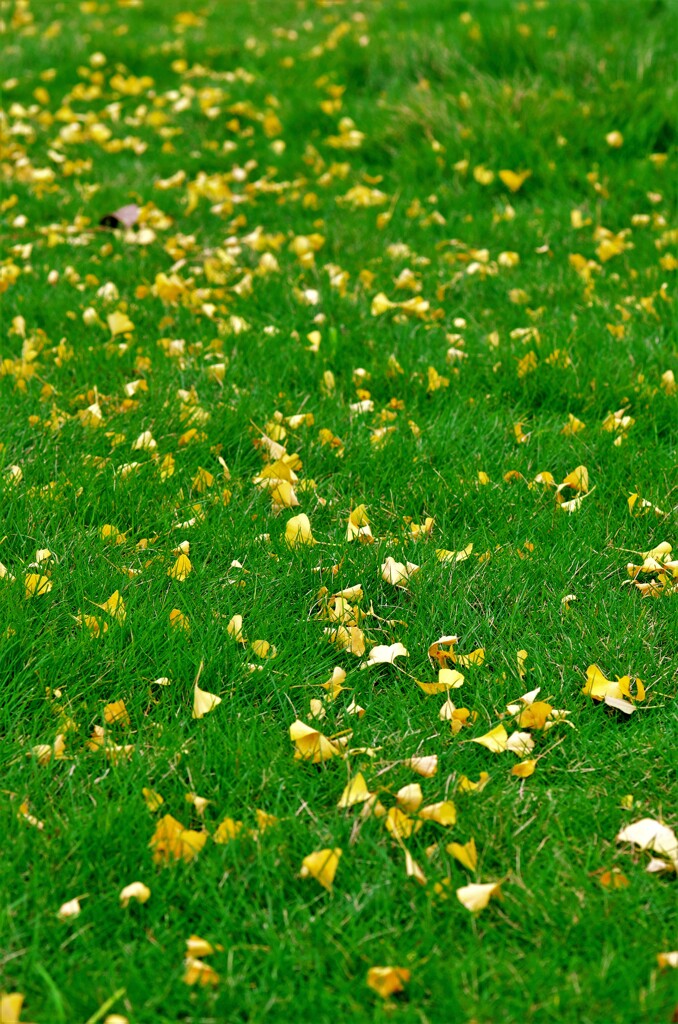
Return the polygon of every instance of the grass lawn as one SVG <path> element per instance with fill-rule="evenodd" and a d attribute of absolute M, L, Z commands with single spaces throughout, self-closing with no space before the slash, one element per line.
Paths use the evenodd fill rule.
<path fill-rule="evenodd" d="M 678 584 L 678 350 L 676 344 L 676 6 L 673 0 L 248 0 L 1 0 L 0 340 L 0 1015 L 4 1024 L 299 1022 L 670 1024 L 676 1007 L 676 804 Z"/>

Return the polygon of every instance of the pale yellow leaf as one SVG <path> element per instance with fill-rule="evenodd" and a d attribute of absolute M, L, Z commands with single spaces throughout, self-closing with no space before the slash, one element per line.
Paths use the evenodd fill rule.
<path fill-rule="evenodd" d="M 341 848 L 327 848 L 315 852 L 305 857 L 302 863 L 300 874 L 301 878 L 313 877 L 326 889 L 331 890 L 342 852 Z"/>
<path fill-rule="evenodd" d="M 492 882 L 494 883 L 473 883 L 457 889 L 456 894 L 458 899 L 466 909 L 473 913 L 477 913 L 483 910 L 488 904 L 491 898 L 495 896 L 500 896 L 501 892 L 500 883 Z"/>

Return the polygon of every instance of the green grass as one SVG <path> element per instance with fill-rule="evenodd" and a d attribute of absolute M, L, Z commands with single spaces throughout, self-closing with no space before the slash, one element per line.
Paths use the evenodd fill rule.
<path fill-rule="evenodd" d="M 667 370 L 676 374 L 676 5 L 668 0 L 511 3 L 371 0 L 349 5 L 294 2 L 194 5 L 180 0 L 46 4 L 1 2 L 2 46 L 0 488 L 0 560 L 10 576 L 0 580 L 0 990 L 25 994 L 24 1021 L 78 1024 L 121 1013 L 132 1024 L 228 1021 L 570 1022 L 600 1024 L 668 1023 L 676 1003 L 675 974 L 657 967 L 657 954 L 676 948 L 675 881 L 645 872 L 648 856 L 614 841 L 621 827 L 647 816 L 675 827 L 677 594 L 645 600 L 628 579 L 626 564 L 663 541 L 676 544 L 678 399 Z M 454 799 L 459 820 L 449 829 L 429 821 L 404 844 L 428 877 L 425 886 L 406 876 L 404 852 L 378 818 L 336 808 L 343 789 L 359 770 L 387 808 L 401 787 L 420 780 L 426 804 Z M 517 759 L 470 742 L 509 717 L 505 706 L 536 686 L 573 724 L 534 734 L 537 771 L 522 782 L 509 773 Z M 410 658 L 361 672 L 361 659 L 327 642 L 317 593 L 362 584 L 367 643 L 405 643 Z M 289 430 L 283 445 L 301 458 L 299 507 L 274 515 L 270 496 L 252 482 L 267 460 L 258 440 L 276 413 L 313 413 L 314 423 Z M 326 706 L 325 735 L 353 729 L 348 756 L 313 765 L 295 760 L 289 731 L 337 665 L 347 670 L 346 690 Z M 435 681 L 428 645 L 454 632 L 462 654 L 483 646 L 487 658 L 450 697 L 477 717 L 456 736 L 438 715 L 445 695 L 426 696 L 414 680 Z M 226 815 L 244 823 L 240 837 L 224 846 L 209 840 L 194 862 L 156 866 L 149 843 L 163 812 L 210 835 Z M 627 720 L 581 694 L 592 662 L 608 676 L 638 675 L 648 695 Z M 101 216 L 129 202 L 153 204 L 165 214 L 148 239 L 97 228 Z M 530 484 L 541 471 L 560 480 L 583 463 L 594 489 L 571 516 L 557 507 L 553 488 Z M 192 933 L 224 948 L 205 958 L 221 977 L 214 988 L 184 984 L 185 941 Z M 421 318 L 370 312 L 377 293 L 399 302 L 414 296 L 393 283 L 405 268 L 417 274 L 429 311 Z M 108 741 L 134 747 L 118 760 L 87 745 L 109 702 L 124 700 L 130 725 L 106 725 Z M 304 856 L 334 846 L 343 850 L 332 892 L 299 875 Z M 365 984 L 374 964 L 409 968 L 405 994 L 385 1001 Z M 455 898 L 461 885 L 502 880 L 503 897 L 474 917 Z M 49 592 L 26 599 L 24 581 L 38 549 L 48 549 Z M 387 555 L 421 566 L 404 590 L 383 581 L 379 569 Z M 278 657 L 262 661 L 226 631 L 232 615 L 242 614 L 246 639 L 274 643 Z M 284 524 L 299 511 L 308 514 L 317 546 L 288 548 Z M 347 516 L 366 503 L 376 543 L 346 542 Z M 229 176 L 234 166 L 247 171 L 208 197 L 187 198 L 199 174 Z M 353 210 L 340 198 L 359 183 L 384 192 L 385 204 Z M 193 720 L 193 682 L 203 662 L 200 686 L 222 698 L 210 715 Z M 176 544 L 189 539 L 192 571 L 184 582 L 167 577 Z M 187 287 L 178 302 L 154 294 L 155 275 L 175 272 Z M 473 837 L 479 853 L 475 875 L 444 851 Z M 316 234 L 325 240 L 309 267 L 289 248 L 293 239 Z M 136 879 L 151 887 L 150 901 L 121 909 L 119 890 Z M 437 775 L 422 780 L 402 763 L 415 754 L 437 754 Z M 344 116 L 365 136 L 355 150 L 331 146 Z M 635 420 L 618 444 L 602 422 L 621 408 Z M 65 757 L 41 764 L 31 749 L 65 735 Z M 113 340 L 105 317 L 126 310 L 135 331 Z M 118 589 L 128 614 L 119 623 L 96 607 Z M 115 73 L 150 77 L 136 96 L 121 95 Z M 97 122 L 133 148 L 106 149 L 89 130 Z M 626 500 L 635 491 L 663 511 L 634 518 Z M 601 226 L 624 240 L 617 256 L 600 258 Z M 497 177 L 503 168 L 532 173 L 515 195 Z M 472 556 L 452 566 L 435 553 L 473 543 Z M 435 519 L 431 536 L 415 543 L 407 523 Z M 103 423 L 93 430 L 78 415 L 98 399 Z M 459 779 L 491 776 L 482 792 L 462 793 Z M 629 884 L 605 889 L 599 875 L 616 867 Z M 110 627 L 98 638 L 76 620 L 82 613 Z M 59 922 L 59 907 L 80 896 L 80 916 Z M 332 86 L 345 87 L 338 110 L 320 109 Z M 351 413 L 360 388 L 369 390 L 373 412 Z M 262 250 L 275 252 L 279 273 L 258 271 Z M 152 431 L 157 452 L 131 450 L 144 430 Z M 185 340 L 182 358 L 167 356 L 162 338 Z M 256 836 L 257 807 L 280 820 Z M 588 283 L 573 265 L 573 253 L 594 262 Z M 153 185 L 182 169 L 186 181 L 167 191 Z M 191 633 L 169 627 L 173 608 L 187 615 Z M 348 273 L 345 289 L 331 286 L 328 263 Z M 162 810 L 148 811 L 144 786 L 164 796 Z M 587 425 L 573 437 L 561 433 L 570 413 Z M 100 538 L 106 523 L 126 534 L 117 546 Z M 428 390 L 429 366 L 447 378 L 449 386 Z M 141 378 L 148 386 L 125 402 L 124 384 Z M 160 479 L 160 458 L 174 456 L 174 475 Z M 210 800 L 201 820 L 185 794 Z M 201 466 L 215 477 L 206 491 L 195 486 Z M 264 132 L 265 111 L 275 111 L 282 126 Z M 380 426 L 395 427 L 381 447 L 371 441 Z M 213 363 L 227 363 L 222 385 L 208 373 Z M 196 23 L 182 26 L 177 14 L 200 8 Z M 298 301 L 304 288 L 320 293 L 317 306 Z M 520 376 L 518 362 L 532 351 L 536 366 Z M 341 450 L 322 443 L 323 428 L 342 440 Z M 474 179 L 477 166 L 495 172 L 489 185 Z M 362 719 L 345 714 L 352 698 L 366 710 Z M 463 348 L 467 358 L 448 364 L 449 347 Z M 108 303 L 98 290 L 109 282 L 119 296 Z M 270 238 L 258 250 L 249 237 L 258 229 Z M 624 135 L 620 149 L 605 143 L 611 130 Z M 529 654 L 521 680 L 515 654 Z"/>

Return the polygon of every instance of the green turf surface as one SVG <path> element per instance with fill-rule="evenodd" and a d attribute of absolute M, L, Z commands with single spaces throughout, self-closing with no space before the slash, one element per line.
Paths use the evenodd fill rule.
<path fill-rule="evenodd" d="M 263 1021 L 531 1022 L 669 1024 L 677 1001 L 674 973 L 656 958 L 677 948 L 675 872 L 647 873 L 651 853 L 614 840 L 621 829 L 646 817 L 676 828 L 678 565 L 637 576 L 658 592 L 645 597 L 626 569 L 664 541 L 678 547 L 676 281 L 676 5 L 671 0 L 294 2 L 135 0 L 47 3 L 1 2 L 0 251 L 0 564 L 0 990 L 26 997 L 20 1021 L 49 1024 Z M 451 800 L 458 820 L 448 827 L 408 811 L 409 836 L 391 835 L 377 803 L 338 809 L 344 788 L 359 773 L 387 811 L 403 786 L 420 783 L 425 806 Z M 547 729 L 528 727 L 535 749 L 518 757 L 471 742 L 498 726 L 523 730 L 506 706 L 539 686 L 538 700 L 570 714 Z M 459 653 L 486 652 L 449 696 L 465 722 L 458 732 L 439 714 L 448 694 L 426 695 L 417 683 L 438 680 L 429 645 L 454 633 Z M 610 679 L 640 676 L 647 691 L 629 716 L 581 693 L 593 663 Z M 161 865 L 153 830 L 165 813 L 200 835 L 198 856 Z M 288 729 L 298 719 L 339 740 L 321 764 L 297 759 Z M 330 890 L 302 873 L 304 857 L 333 848 L 343 852 Z M 186 984 L 186 940 L 195 934 L 213 945 L 203 982 Z M 403 993 L 384 998 L 365 982 L 374 965 L 409 970 Z M 275 491 L 253 482 L 267 465 L 291 479 L 298 506 L 275 509 Z M 501 882 L 501 895 L 472 915 L 456 891 L 474 883 Z M 100 228 L 103 215 L 132 202 L 142 211 L 132 230 Z M 346 540 L 349 514 L 365 504 L 374 543 Z M 372 646 L 403 643 L 410 656 L 361 670 Z M 337 623 L 330 595 L 358 584 L 364 597 Z M 316 545 L 288 545 L 287 521 L 307 514 Z M 357 622 L 366 652 L 343 651 L 331 631 Z M 420 566 L 401 587 L 385 580 L 386 558 Z M 151 889 L 149 902 L 120 907 L 120 890 L 138 880 Z M 200 687 L 222 702 L 194 719 L 194 681 L 201 665 Z M 475 839 L 475 872 L 445 850 Z M 435 754 L 437 773 L 422 778 L 405 761 Z M 581 465 L 590 478 L 581 491 L 555 488 Z M 224 817 L 243 823 L 232 842 L 213 840 Z M 336 700 L 321 686 L 339 666 L 347 675 Z M 184 541 L 192 569 L 185 580 L 171 576 Z M 499 171 L 530 172 L 515 192 Z M 77 897 L 81 913 L 59 921 L 60 907 Z M 537 766 L 524 780 L 510 771 L 526 758 Z M 142 790 L 159 792 L 165 804 L 150 811 Z M 13 1022 L 17 1000 L 4 999 L 2 1024 Z M 406 874 L 406 849 L 426 881 Z M 244 643 L 227 627 L 240 614 Z M 116 312 L 133 325 L 116 335 Z M 464 561 L 440 560 L 471 545 Z M 257 809 L 278 819 L 262 829 Z M 485 772 L 484 789 L 463 790 Z"/>

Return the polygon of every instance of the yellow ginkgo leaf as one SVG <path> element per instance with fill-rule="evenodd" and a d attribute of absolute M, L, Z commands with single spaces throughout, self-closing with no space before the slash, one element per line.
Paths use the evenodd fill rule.
<path fill-rule="evenodd" d="M 584 493 L 589 491 L 589 476 L 587 468 L 582 465 L 577 467 L 564 478 L 559 488 L 561 491 L 564 487 L 568 486 L 580 493 Z"/>
<path fill-rule="evenodd" d="M 145 430 L 136 439 L 132 446 L 132 451 L 146 451 L 153 452 L 157 450 L 157 443 L 150 430 Z"/>
<path fill-rule="evenodd" d="M 135 327 L 133 323 L 125 313 L 118 311 L 108 314 L 107 319 L 108 326 L 112 336 L 114 337 L 120 334 L 126 333 L 134 331 Z"/>
<path fill-rule="evenodd" d="M 274 512 L 278 512 L 284 508 L 298 507 L 300 503 L 296 493 L 291 483 L 286 480 L 281 480 L 269 490 Z"/>
<path fill-rule="evenodd" d="M 188 616 L 185 614 L 178 608 L 173 608 L 170 612 L 170 626 L 176 630 L 183 630 L 184 633 L 190 633 L 190 624 L 188 620 Z"/>
<path fill-rule="evenodd" d="M 438 767 L 438 755 L 425 755 L 423 756 L 414 756 L 404 761 L 404 765 L 423 777 L 432 777 L 437 773 Z"/>
<path fill-rule="evenodd" d="M 362 773 L 358 772 L 351 780 L 344 789 L 337 806 L 340 808 L 349 808 L 357 804 L 366 802 L 372 795 L 368 788 L 364 777 Z"/>
<path fill-rule="evenodd" d="M 527 704 L 520 712 L 516 720 L 516 724 L 524 729 L 543 729 L 550 716 L 553 709 L 552 705 L 547 702 L 541 701 L 534 701 Z"/>
<path fill-rule="evenodd" d="M 418 863 L 414 859 L 407 848 L 405 851 L 406 873 L 407 877 L 413 878 L 421 885 L 425 885 L 427 881 L 425 874 Z"/>
<path fill-rule="evenodd" d="M 8 993 L 0 992 L 0 1021 L 4 1024 L 20 1024 L 20 1020 L 21 1012 L 24 1000 L 24 995 L 20 993 Z"/>
<path fill-rule="evenodd" d="M 363 504 L 357 506 L 350 514 L 348 521 L 347 533 L 346 537 L 347 541 L 359 540 L 362 544 L 372 544 L 374 541 L 366 511 L 366 506 Z"/>
<path fill-rule="evenodd" d="M 477 851 L 474 838 L 472 838 L 465 844 L 451 843 L 446 846 L 446 851 L 457 860 L 465 867 L 474 872 L 477 866 Z"/>
<path fill-rule="evenodd" d="M 186 554 L 180 554 L 173 565 L 168 569 L 167 574 L 169 577 L 178 581 L 185 581 L 192 570 L 192 563 Z"/>
<path fill-rule="evenodd" d="M 215 949 L 222 950 L 221 946 L 215 947 L 208 941 L 196 935 L 191 935 L 186 941 L 186 955 L 190 957 L 202 957 L 214 954 Z"/>
<path fill-rule="evenodd" d="M 517 652 L 516 659 L 517 657 L 517 663 L 518 673 L 521 679 L 524 679 L 526 672 L 525 666 L 527 660 L 529 656 L 527 651 L 523 649 Z"/>
<path fill-rule="evenodd" d="M 390 966 L 374 966 L 368 969 L 366 981 L 368 986 L 384 999 L 403 991 L 411 979 L 411 971 L 405 968 Z"/>
<path fill-rule="evenodd" d="M 531 176 L 532 172 L 529 170 L 518 172 L 508 169 L 499 171 L 499 177 L 503 184 L 512 192 L 517 192 L 522 186 L 527 179 Z"/>
<path fill-rule="evenodd" d="M 188 985 L 199 985 L 203 987 L 210 986 L 216 986 L 220 979 L 218 973 L 209 965 L 199 959 L 190 956 L 185 959 L 185 972 L 183 978 L 184 983 Z"/>
<path fill-rule="evenodd" d="M 126 618 L 126 611 L 123 598 L 117 589 L 106 601 L 101 604 L 94 602 L 95 606 L 100 608 L 109 615 L 116 621 L 121 624 L 125 622 Z"/>
<path fill-rule="evenodd" d="M 324 632 L 327 636 L 329 641 L 335 644 L 339 648 L 347 651 L 358 657 L 362 656 L 365 651 L 365 637 L 363 631 L 357 626 L 352 625 L 348 626 L 341 624 L 335 628 L 327 627 Z"/>
<path fill-rule="evenodd" d="M 125 726 L 130 725 L 130 719 L 124 700 L 119 700 L 105 705 L 104 710 L 104 719 L 107 724 L 119 724 Z"/>
<path fill-rule="evenodd" d="M 192 481 L 192 490 L 198 493 L 203 493 L 213 485 L 214 479 L 213 474 L 203 467 L 199 467 Z"/>
<path fill-rule="evenodd" d="M 114 526 L 109 524 L 105 524 L 100 529 L 100 535 L 101 539 L 116 544 L 123 544 L 126 540 L 126 535 L 122 533 Z"/>
<path fill-rule="evenodd" d="M 616 842 L 629 842 L 643 850 L 651 850 L 660 855 L 669 859 L 678 871 L 678 840 L 673 830 L 655 819 L 644 818 L 625 827 L 617 834 Z"/>
<path fill-rule="evenodd" d="M 260 809 L 255 809 L 255 814 L 257 821 L 259 832 L 263 832 L 267 829 L 276 825 L 279 823 L 279 818 L 272 814 L 266 812 Z"/>
<path fill-rule="evenodd" d="M 24 582 L 25 586 L 25 595 L 27 599 L 37 596 L 41 596 L 51 591 L 52 587 L 52 582 L 48 577 L 40 574 L 32 573 L 26 574 Z"/>
<path fill-rule="evenodd" d="M 387 582 L 400 587 L 404 588 L 413 574 L 419 571 L 419 566 L 413 563 L 409 562 L 404 563 L 396 561 L 392 556 L 388 556 L 385 560 L 381 567 L 381 577 Z"/>
<path fill-rule="evenodd" d="M 507 738 L 506 749 L 520 757 L 523 757 L 531 752 L 534 747 L 534 741 L 530 733 L 523 731 L 515 731 Z"/>
<path fill-rule="evenodd" d="M 339 753 L 338 747 L 322 733 L 297 719 L 290 727 L 289 732 L 290 738 L 296 745 L 295 759 L 309 760 L 313 763 L 318 763 L 329 759 Z"/>
<path fill-rule="evenodd" d="M 415 821 L 410 818 L 397 807 L 391 807 L 388 811 L 384 823 L 386 828 L 395 839 L 399 839 L 408 838 L 414 831 L 418 831 L 422 824 L 422 821 Z"/>
<path fill-rule="evenodd" d="M 561 434 L 568 436 L 574 435 L 586 429 L 586 424 L 569 412 L 567 422 L 561 431 Z"/>
<path fill-rule="evenodd" d="M 147 807 L 149 811 L 154 812 L 160 808 L 164 802 L 164 798 L 157 792 L 149 788 L 144 787 L 142 790 L 142 794 Z"/>
<path fill-rule="evenodd" d="M 367 661 L 359 667 L 365 668 L 381 664 L 394 664 L 397 657 L 409 657 L 409 653 L 402 643 L 398 642 L 390 645 L 376 645 L 370 652 Z"/>
<path fill-rule="evenodd" d="M 473 913 L 477 913 L 483 910 L 488 904 L 491 898 L 495 896 L 501 896 L 501 883 L 492 882 L 494 883 L 474 883 L 458 888 L 456 894 L 458 899 L 466 909 Z"/>
<path fill-rule="evenodd" d="M 428 649 L 428 655 L 432 662 L 437 661 L 441 666 L 445 666 L 446 661 L 450 661 L 455 662 L 455 647 L 459 640 L 458 636 L 453 635 L 444 636 L 433 642 Z"/>
<path fill-rule="evenodd" d="M 462 667 L 479 666 L 483 664 L 485 659 L 485 652 L 484 648 L 478 648 L 466 655 L 456 654 L 456 662 Z"/>
<path fill-rule="evenodd" d="M 30 747 L 30 755 L 37 761 L 39 765 L 43 766 L 49 763 L 52 758 L 53 752 L 52 746 L 49 744 L 38 744 Z"/>
<path fill-rule="evenodd" d="M 343 668 L 335 667 L 330 679 L 320 685 L 327 691 L 328 695 L 326 699 L 331 701 L 335 699 L 339 694 L 344 689 L 342 685 L 346 679 L 346 672 Z"/>
<path fill-rule="evenodd" d="M 536 759 L 527 759 L 513 766 L 510 773 L 513 776 L 523 779 L 530 777 L 534 773 L 537 763 Z"/>
<path fill-rule="evenodd" d="M 123 888 L 119 897 L 121 905 L 125 909 L 132 899 L 142 904 L 147 902 L 151 895 L 151 891 L 144 883 L 137 881 L 130 884 Z"/>
<path fill-rule="evenodd" d="M 198 720 L 213 710 L 222 702 L 222 698 L 212 693 L 202 690 L 196 683 L 194 687 L 193 712 L 192 717 Z"/>
<path fill-rule="evenodd" d="M 455 805 L 451 801 L 447 800 L 426 806 L 419 811 L 419 818 L 427 820 L 431 820 L 448 827 L 454 825 L 457 819 L 457 815 Z"/>
<path fill-rule="evenodd" d="M 81 912 L 81 907 L 78 897 L 64 903 L 59 909 L 57 916 L 60 921 L 66 921 L 77 917 Z"/>
<path fill-rule="evenodd" d="M 436 555 L 439 561 L 446 563 L 453 563 L 465 561 L 470 557 L 474 547 L 473 543 L 469 543 L 465 548 L 458 550 L 440 549 L 436 549 Z"/>
<path fill-rule="evenodd" d="M 314 545 L 316 542 L 312 534 L 310 522 L 308 516 L 304 513 L 301 513 L 286 522 L 285 539 L 289 547 L 294 547 L 306 545 Z"/>
<path fill-rule="evenodd" d="M 438 674 L 438 683 L 444 687 L 450 689 L 456 689 L 461 687 L 464 683 L 465 676 L 455 669 L 441 668 Z"/>
<path fill-rule="evenodd" d="M 212 801 L 197 794 L 192 792 L 185 793 L 185 801 L 193 806 L 198 816 L 203 817 L 207 807 Z"/>
<path fill-rule="evenodd" d="M 396 794 L 396 800 L 400 808 L 407 813 L 413 813 L 417 811 L 423 802 L 423 796 L 421 787 L 419 783 L 411 783 L 400 788 Z"/>
<path fill-rule="evenodd" d="M 331 890 L 334 879 L 342 853 L 340 848 L 327 848 L 312 853 L 304 858 L 300 872 L 301 878 L 314 877 L 326 890 Z"/>
<path fill-rule="evenodd" d="M 158 821 L 154 834 L 149 844 L 153 852 L 152 856 L 155 864 L 167 864 L 174 860 L 182 860 L 187 863 L 191 862 L 199 853 L 206 843 L 208 836 L 206 832 L 201 832 L 185 829 L 182 824 L 170 815 L 166 815 Z"/>
<path fill-rule="evenodd" d="M 593 664 L 587 668 L 587 681 L 581 692 L 598 701 L 621 701 L 625 698 L 634 701 L 642 701 L 645 697 L 645 691 L 642 680 L 628 676 L 619 677 L 616 681 L 608 680 L 597 665 Z"/>
<path fill-rule="evenodd" d="M 242 821 L 237 821 L 229 817 L 225 817 L 214 832 L 212 837 L 214 842 L 221 845 L 225 845 L 235 839 L 241 831 L 243 826 Z"/>
<path fill-rule="evenodd" d="M 227 625 L 226 629 L 230 636 L 238 642 L 244 645 L 248 642 L 243 633 L 243 616 L 238 614 L 234 614 Z"/>
<path fill-rule="evenodd" d="M 461 687 L 464 682 L 464 677 L 461 673 L 454 669 L 441 668 L 438 674 L 438 681 L 433 683 L 428 683 L 417 680 L 415 680 L 421 689 L 428 695 L 444 692 Z"/>
<path fill-rule="evenodd" d="M 501 753 L 507 749 L 508 735 L 504 726 L 500 724 L 483 736 L 475 738 L 471 741 L 486 747 L 489 750 L 494 753 Z"/>

